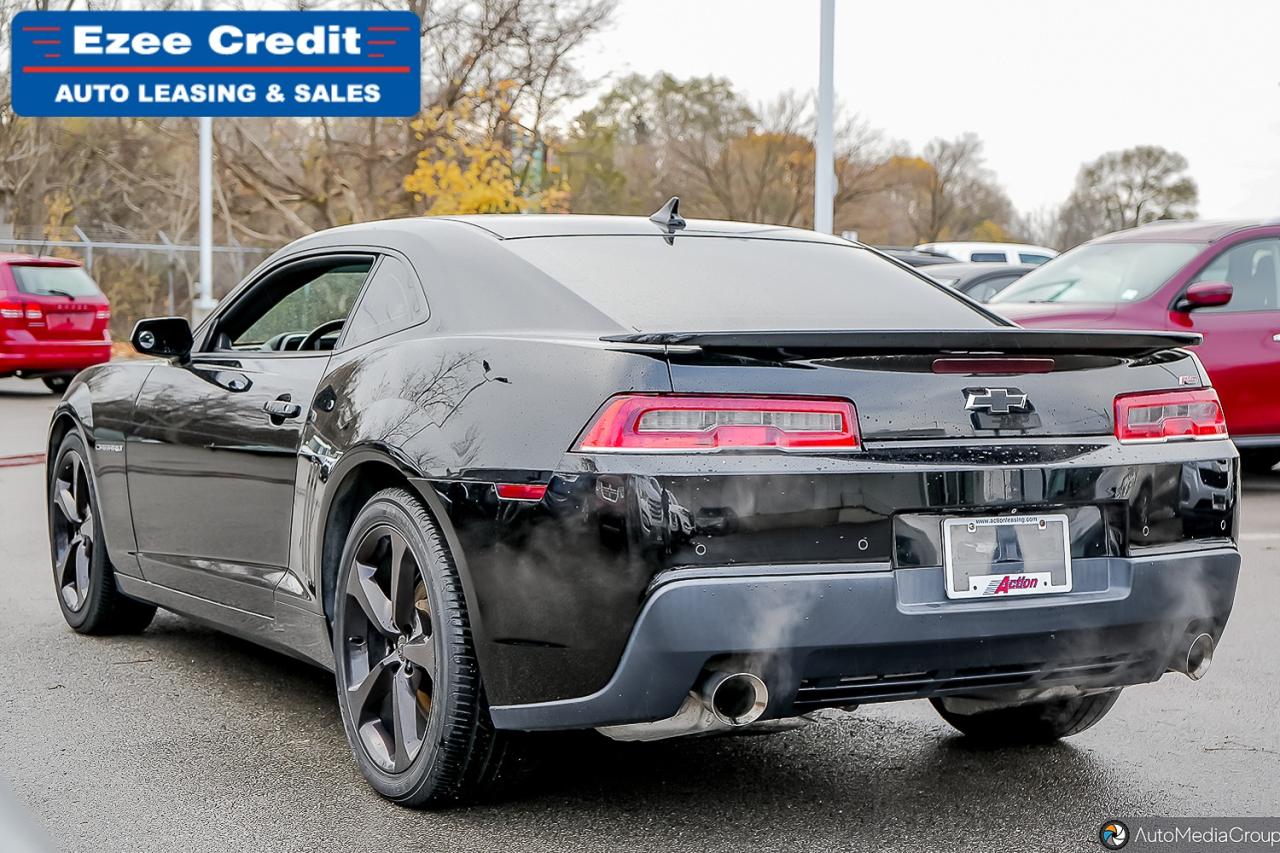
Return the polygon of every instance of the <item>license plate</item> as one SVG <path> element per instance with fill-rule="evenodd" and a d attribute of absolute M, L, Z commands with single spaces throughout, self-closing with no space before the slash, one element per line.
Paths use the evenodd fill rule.
<path fill-rule="evenodd" d="M 1072 589 L 1070 542 L 1067 516 L 1060 514 L 945 519 L 943 529 L 943 562 L 947 597 L 951 599 L 996 598 L 1066 592 Z"/>
<path fill-rule="evenodd" d="M 94 312 L 80 312 L 76 313 L 64 312 L 47 312 L 46 317 L 46 324 L 49 331 L 66 332 L 90 331 L 93 327 L 94 317 Z"/>

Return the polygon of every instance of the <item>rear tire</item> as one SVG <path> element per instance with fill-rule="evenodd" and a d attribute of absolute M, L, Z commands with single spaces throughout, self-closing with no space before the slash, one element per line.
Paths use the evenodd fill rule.
<path fill-rule="evenodd" d="M 435 807 L 473 801 L 498 789 L 526 768 L 522 736 L 493 729 L 470 631 L 468 613 L 455 563 L 433 519 L 415 497 L 402 488 L 388 488 L 374 495 L 354 520 L 341 559 L 336 587 L 333 637 L 338 699 L 347 736 L 360 771 L 379 794 L 396 803 L 412 807 Z"/>
<path fill-rule="evenodd" d="M 87 465 L 87 454 L 79 436 L 73 432 L 64 438 L 51 465 L 48 489 L 51 557 L 58 602 L 64 618 L 70 627 L 81 634 L 126 634 L 143 632 L 154 617 L 157 607 L 124 596 L 116 587 L 114 569 L 108 559 L 102 533 L 99 506 L 95 485 Z"/>
<path fill-rule="evenodd" d="M 71 382 L 72 375 L 52 375 L 42 377 L 43 384 L 52 392 L 56 394 L 63 394 Z"/>
<path fill-rule="evenodd" d="M 1244 472 L 1256 475 L 1264 475 L 1270 473 L 1275 466 L 1280 463 L 1280 450 L 1272 448 L 1253 450 L 1241 450 L 1241 467 Z"/>
<path fill-rule="evenodd" d="M 1046 743 L 1077 734 L 1096 724 L 1115 704 L 1122 690 L 1118 688 L 1107 692 L 1072 698 L 1029 703 L 970 714 L 956 713 L 947 709 L 942 699 L 932 699 L 931 703 L 945 721 L 968 737 L 988 745 L 1005 746 Z"/>

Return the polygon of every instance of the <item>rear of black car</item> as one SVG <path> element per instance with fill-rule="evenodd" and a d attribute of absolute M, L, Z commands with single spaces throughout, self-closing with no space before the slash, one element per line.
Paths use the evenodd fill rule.
<path fill-rule="evenodd" d="M 601 347 L 667 363 L 669 388 L 619 388 L 587 422 L 551 478 L 536 535 L 564 561 L 581 562 L 588 580 L 572 590 L 527 588 L 525 630 L 485 673 L 496 692 L 495 725 L 520 729 L 599 727 L 621 738 L 664 737 L 792 717 L 822 708 L 910 698 L 943 699 L 952 713 L 1099 696 L 1179 670 L 1202 676 L 1230 612 L 1239 565 L 1236 543 L 1237 461 L 1215 396 L 1189 346 L 1195 336 L 1032 331 L 1010 327 L 972 303 L 859 247 L 831 243 L 689 234 L 672 238 L 624 236 L 519 240 L 511 250 L 632 331 L 602 335 Z M 521 660 L 556 659 L 555 676 L 531 679 Z"/>

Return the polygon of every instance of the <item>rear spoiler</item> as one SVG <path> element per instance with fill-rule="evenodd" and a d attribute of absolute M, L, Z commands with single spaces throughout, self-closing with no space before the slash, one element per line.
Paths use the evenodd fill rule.
<path fill-rule="evenodd" d="M 1025 355 L 1094 354 L 1122 357 L 1139 357 L 1174 348 L 1200 344 L 1203 336 L 1197 333 L 1096 330 L 1055 330 L 997 327 L 983 330 L 874 330 L 683 332 L 658 332 L 612 335 L 601 338 L 606 342 L 643 348 L 658 346 L 694 347 L 709 351 L 730 351 L 775 350 L 810 355 L 862 355 L 964 353 L 992 353 Z"/>

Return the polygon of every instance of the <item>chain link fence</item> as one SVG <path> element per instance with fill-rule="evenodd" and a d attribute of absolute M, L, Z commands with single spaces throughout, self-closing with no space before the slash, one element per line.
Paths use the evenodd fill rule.
<path fill-rule="evenodd" d="M 46 238 L 37 230 L 11 229 L 8 234 L 0 235 L 0 252 L 71 258 L 81 261 L 112 303 L 112 336 L 118 340 L 127 338 L 135 322 L 142 317 L 166 315 L 190 316 L 199 269 L 197 244 L 173 241 L 163 232 L 145 236 L 86 231 L 78 226 L 58 234 L 58 239 Z M 233 244 L 213 246 L 213 296 L 220 300 L 254 267 L 271 253 L 270 249 Z"/>

